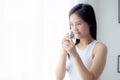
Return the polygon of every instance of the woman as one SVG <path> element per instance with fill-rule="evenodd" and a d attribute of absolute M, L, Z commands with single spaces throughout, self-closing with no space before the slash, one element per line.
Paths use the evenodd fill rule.
<path fill-rule="evenodd" d="M 100 76 L 103 71 L 106 62 L 107 54 L 107 48 L 104 43 L 97 41 L 96 38 L 97 28 L 95 14 L 93 9 L 91 5 L 87 4 L 79 4 L 72 8 L 69 14 L 70 28 L 71 30 L 74 34 L 76 38 L 76 43 L 75 43 L 70 39 L 69 34 L 66 34 L 64 38 L 63 37 L 62 46 L 62 50 L 59 62 L 56 69 L 56 80 L 64 80 L 65 75 L 66 71 L 68 72 L 70 79 L 71 80 L 97 80 Z"/>

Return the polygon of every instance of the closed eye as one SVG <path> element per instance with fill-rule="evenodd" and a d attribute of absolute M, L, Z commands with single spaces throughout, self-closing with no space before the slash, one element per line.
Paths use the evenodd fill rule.
<path fill-rule="evenodd" d="M 77 23 L 77 25 L 81 25 L 81 23 Z"/>

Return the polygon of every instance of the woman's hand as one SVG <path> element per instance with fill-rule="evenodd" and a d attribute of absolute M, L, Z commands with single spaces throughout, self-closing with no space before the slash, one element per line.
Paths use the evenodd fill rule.
<path fill-rule="evenodd" d="M 72 56 L 74 56 L 77 52 L 76 51 L 74 42 L 73 42 L 71 38 L 70 40 L 69 34 L 68 32 L 64 37 L 62 43 L 62 48 L 68 53 Z"/>

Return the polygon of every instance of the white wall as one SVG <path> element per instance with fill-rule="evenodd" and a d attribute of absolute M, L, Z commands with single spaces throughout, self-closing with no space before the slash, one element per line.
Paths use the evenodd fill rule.
<path fill-rule="evenodd" d="M 103 42 L 107 45 L 108 49 L 108 56 L 106 66 L 103 74 L 102 75 L 100 80 L 120 80 L 120 73 L 117 73 L 117 57 L 118 53 L 120 56 L 120 36 L 119 38 L 120 30 L 120 24 L 118 22 L 118 0 L 85 0 L 85 2 L 92 4 L 94 6 L 96 14 L 98 26 L 98 40 L 102 41 Z"/>
<path fill-rule="evenodd" d="M 117 73 L 117 55 L 120 54 L 120 41 L 119 43 L 120 39 L 119 35 L 120 33 L 120 24 L 118 22 L 118 0 L 98 0 L 100 1 L 96 2 L 96 7 L 99 7 L 97 8 L 96 9 L 98 15 L 97 19 L 98 17 L 98 39 L 104 42 L 105 42 L 108 47 L 108 56 L 107 63 L 104 73 L 101 78 L 101 80 L 120 80 L 120 73 Z"/>

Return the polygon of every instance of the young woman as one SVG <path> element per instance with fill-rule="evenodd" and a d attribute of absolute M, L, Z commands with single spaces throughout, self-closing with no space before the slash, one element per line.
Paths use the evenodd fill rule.
<path fill-rule="evenodd" d="M 59 62 L 56 69 L 56 80 L 64 80 L 64 79 L 66 72 L 67 71 L 69 75 L 70 79 L 71 80 L 97 80 L 100 76 L 104 69 L 105 63 L 106 63 L 107 53 L 107 48 L 104 43 L 100 42 L 96 40 L 97 36 L 96 38 L 97 29 L 96 20 L 94 11 L 91 5 L 87 4 L 79 4 L 75 6 L 71 9 L 71 10 L 69 14 L 69 19 L 71 32 L 72 31 L 76 37 L 76 43 L 75 43 L 70 39 L 69 34 L 66 34 L 63 39 L 62 44 L 62 50 Z"/>

